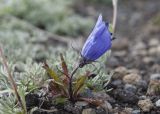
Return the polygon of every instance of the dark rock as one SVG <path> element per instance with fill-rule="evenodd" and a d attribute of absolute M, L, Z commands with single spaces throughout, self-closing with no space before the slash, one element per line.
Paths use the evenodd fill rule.
<path fill-rule="evenodd" d="M 27 110 L 29 110 L 33 107 L 34 107 L 38 106 L 40 101 L 39 100 L 39 96 L 36 94 L 27 94 L 25 97 Z"/>
<path fill-rule="evenodd" d="M 83 93 L 80 93 L 80 96 L 91 98 L 95 97 L 94 96 L 92 90 L 91 91 L 92 87 L 91 89 L 85 89 Z"/>
<path fill-rule="evenodd" d="M 150 96 L 150 99 L 154 102 L 155 102 L 160 99 L 160 96 L 158 95 L 152 95 L 154 96 Z"/>
<path fill-rule="evenodd" d="M 114 88 L 114 89 L 118 88 L 122 86 L 122 80 L 118 79 L 119 80 L 115 80 L 108 84 L 107 87 L 107 88 L 111 89 L 109 88 Z"/>
<path fill-rule="evenodd" d="M 124 103 L 136 104 L 138 100 L 138 96 L 132 91 L 130 91 L 122 89 L 115 89 L 114 92 L 114 98 Z"/>
<path fill-rule="evenodd" d="M 146 81 L 144 80 L 140 80 L 137 84 L 136 82 L 136 87 L 137 87 L 139 91 L 147 91 L 147 86 L 148 86 Z"/>
<path fill-rule="evenodd" d="M 129 84 L 125 84 L 124 89 L 125 91 L 129 91 L 135 93 L 136 93 L 137 89 L 136 86 Z"/>
<path fill-rule="evenodd" d="M 51 109 L 49 108 L 53 105 L 51 101 L 50 100 L 40 99 L 38 107 L 41 107 L 43 109 Z"/>
<path fill-rule="evenodd" d="M 81 114 L 82 110 L 82 106 L 77 107 L 79 106 L 78 105 L 76 106 L 73 104 L 69 102 L 64 105 L 64 110 L 65 110 L 70 113 L 75 114 Z"/>
<path fill-rule="evenodd" d="M 50 101 L 45 99 L 46 98 L 41 97 L 41 98 L 36 94 L 30 93 L 32 94 L 27 94 L 25 97 L 27 110 L 29 110 L 33 107 L 41 107 L 43 109 L 50 109 L 50 108 L 52 105 Z"/>
<path fill-rule="evenodd" d="M 106 112 L 103 108 L 99 107 L 97 107 L 96 112 L 96 114 L 106 114 Z"/>
<path fill-rule="evenodd" d="M 31 114 L 50 114 L 48 112 L 40 111 L 41 110 L 36 110 Z"/>

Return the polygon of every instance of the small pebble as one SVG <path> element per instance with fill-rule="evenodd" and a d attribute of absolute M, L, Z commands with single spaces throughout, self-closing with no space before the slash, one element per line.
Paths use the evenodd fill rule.
<path fill-rule="evenodd" d="M 160 74 L 156 73 L 158 74 L 152 74 L 150 77 L 151 80 L 160 80 Z"/>
<path fill-rule="evenodd" d="M 120 66 L 121 67 L 117 67 L 114 71 L 115 72 L 113 76 L 111 77 L 114 79 L 122 79 L 125 74 L 126 76 L 127 72 L 128 72 L 126 67 Z"/>
<path fill-rule="evenodd" d="M 155 46 L 159 45 L 159 40 L 156 38 L 152 38 L 151 40 L 150 38 L 149 45 L 150 46 Z"/>
<path fill-rule="evenodd" d="M 146 64 L 148 64 L 154 62 L 154 58 L 152 57 L 147 57 L 147 56 L 143 58 L 143 62 Z"/>
<path fill-rule="evenodd" d="M 115 89 L 114 92 L 114 98 L 124 103 L 136 104 L 138 101 L 138 96 L 132 91 L 127 90 L 123 89 Z"/>
<path fill-rule="evenodd" d="M 146 49 L 146 45 L 142 42 L 136 42 L 138 43 L 134 46 L 134 50 L 137 50 L 135 51 L 139 50 Z"/>
<path fill-rule="evenodd" d="M 118 114 L 131 114 L 125 110 L 122 110 L 121 112 L 120 110 Z"/>
<path fill-rule="evenodd" d="M 157 54 L 158 50 L 158 48 L 157 47 L 153 47 L 149 49 L 148 52 L 149 54 L 153 56 Z"/>
<path fill-rule="evenodd" d="M 122 57 L 126 55 L 128 53 L 124 50 L 120 51 L 116 51 L 114 54 L 115 56 Z"/>
<path fill-rule="evenodd" d="M 156 107 L 160 107 L 160 99 L 158 100 L 157 100 L 155 104 L 156 104 Z"/>
<path fill-rule="evenodd" d="M 89 108 L 88 109 L 84 109 L 82 112 L 82 114 L 96 114 L 96 113 L 95 109 Z"/>
<path fill-rule="evenodd" d="M 139 100 L 143 100 L 147 99 L 147 96 L 143 95 L 141 96 L 139 96 Z"/>
<path fill-rule="evenodd" d="M 137 74 L 131 73 L 132 74 L 125 75 L 123 78 L 123 82 L 126 83 L 130 84 L 134 84 L 138 83 L 141 79 L 141 76 Z"/>
<path fill-rule="evenodd" d="M 75 103 L 75 106 L 78 107 L 83 108 L 88 107 L 89 104 L 87 102 L 81 101 L 79 101 Z"/>
<path fill-rule="evenodd" d="M 150 80 L 149 85 L 147 90 L 147 94 L 150 95 L 160 95 L 160 80 Z"/>
<path fill-rule="evenodd" d="M 126 114 L 130 114 L 131 113 L 133 109 L 131 108 L 126 107 L 124 110 L 125 113 L 126 111 Z"/>
<path fill-rule="evenodd" d="M 145 112 L 149 112 L 153 107 L 154 106 L 151 100 L 150 99 L 147 99 L 143 100 L 139 100 L 138 102 L 138 106 Z"/>
<path fill-rule="evenodd" d="M 160 56 L 160 46 L 158 46 L 157 49 L 157 55 Z"/>
<path fill-rule="evenodd" d="M 144 80 L 140 80 L 136 85 L 136 88 L 137 86 L 138 90 L 145 91 L 147 90 L 148 86 L 147 82 Z"/>

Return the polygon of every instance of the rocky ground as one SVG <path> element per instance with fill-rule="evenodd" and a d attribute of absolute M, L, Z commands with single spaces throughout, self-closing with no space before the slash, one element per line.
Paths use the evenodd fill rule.
<path fill-rule="evenodd" d="M 150 0 L 141 1 L 137 0 L 132 1 L 124 1 L 123 3 L 119 2 L 118 18 L 117 31 L 116 35 L 117 39 L 113 41 L 112 54 L 110 58 L 107 63 L 107 68 L 115 72 L 108 86 L 109 90 L 111 88 L 113 89 L 106 94 L 105 92 L 95 93 L 94 98 L 104 99 L 105 103 L 106 110 L 103 110 L 103 108 L 97 107 L 93 107 L 88 104 L 84 102 L 77 102 L 75 106 L 71 106 L 70 103 L 65 105 L 63 108 L 66 110 L 65 114 L 69 114 L 68 112 L 76 114 L 82 113 L 83 114 L 108 114 L 106 113 L 113 114 L 160 114 L 160 36 L 160 16 L 159 12 L 160 8 L 159 6 L 160 2 L 159 0 L 150 1 Z M 112 8 L 99 5 L 87 4 L 81 1 L 75 5 L 76 11 L 84 15 L 89 15 L 95 17 L 99 12 L 103 12 L 104 15 L 110 20 Z M 65 113 L 62 111 L 56 113 Z"/>
<path fill-rule="evenodd" d="M 159 114 L 160 112 L 160 53 L 160 12 L 159 14 L 160 6 L 159 8 L 160 1 L 156 0 L 152 1 L 148 0 L 136 0 L 132 1 L 123 1 L 123 3 L 119 1 L 118 14 L 117 34 L 117 39 L 113 43 L 112 51 L 112 55 L 108 61 L 107 68 L 115 71 L 115 72 L 109 85 L 110 88 L 114 89 L 107 94 L 112 98 L 107 99 L 111 105 L 113 110 L 109 113 L 132 114 Z M 87 13 L 93 16 L 99 12 L 103 11 L 103 14 L 106 14 L 106 18 L 110 17 L 111 13 L 108 12 L 111 11 L 111 8 L 107 8 L 104 6 L 100 6 L 96 5 L 95 7 L 87 4 L 85 8 L 88 12 Z M 79 10 L 80 13 L 86 14 L 85 10 Z"/>
<path fill-rule="evenodd" d="M 81 101 L 76 102 L 75 105 L 69 102 L 62 106 L 53 105 L 50 101 L 50 99 L 44 100 L 43 97 L 39 97 L 39 93 L 35 94 L 28 94 L 26 97 L 26 103 L 28 110 L 35 106 L 41 107 L 38 109 L 34 109 L 33 114 L 97 114 L 160 114 L 160 11 L 160 0 L 135 0 L 131 1 L 125 0 L 122 2 L 119 0 L 118 11 L 118 18 L 116 32 L 116 38 L 113 42 L 112 48 L 112 52 L 111 56 L 107 61 L 106 65 L 107 71 L 115 71 L 110 82 L 107 87 L 111 91 L 105 92 L 93 93 L 93 99 L 100 99 L 105 103 L 101 106 L 95 106 L 85 102 Z M 101 12 L 105 16 L 103 17 L 111 22 L 112 18 L 112 7 L 106 7 L 106 4 L 102 4 L 87 2 L 89 3 L 83 2 L 86 0 L 78 0 L 73 7 L 75 9 L 75 13 L 78 13 L 85 17 L 86 16 L 92 17 L 96 19 L 98 14 Z M 48 43 L 52 45 L 52 42 L 48 41 L 51 43 Z"/>

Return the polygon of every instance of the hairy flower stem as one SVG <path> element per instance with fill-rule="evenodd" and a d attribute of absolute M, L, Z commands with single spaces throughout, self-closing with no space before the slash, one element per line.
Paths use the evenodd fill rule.
<path fill-rule="evenodd" d="M 73 77 L 77 70 L 80 68 L 79 65 L 73 70 L 73 72 L 71 74 L 69 82 L 69 89 L 70 101 L 73 102 L 74 102 L 73 93 L 73 88 L 72 90 L 73 84 L 72 86 L 73 78 Z"/>
<path fill-rule="evenodd" d="M 117 15 L 117 10 L 118 0 L 112 0 L 113 6 L 113 23 L 112 21 L 113 27 L 113 37 L 115 32 L 116 27 Z"/>
<path fill-rule="evenodd" d="M 22 102 L 21 98 L 17 90 L 17 87 L 15 82 L 11 74 L 11 72 L 7 64 L 7 61 L 4 55 L 3 54 L 1 47 L 0 48 L 0 55 L 2 59 L 3 65 L 5 68 L 8 74 L 8 78 L 10 82 L 16 96 L 18 101 L 20 104 L 20 105 L 24 112 L 24 114 L 26 114 L 26 112 L 27 112 L 25 107 Z"/>

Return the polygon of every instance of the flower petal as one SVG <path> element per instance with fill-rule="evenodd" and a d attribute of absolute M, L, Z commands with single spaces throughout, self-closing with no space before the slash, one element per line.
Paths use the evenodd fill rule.
<path fill-rule="evenodd" d="M 108 29 L 108 25 L 102 20 L 102 15 L 99 15 L 99 17 L 95 26 L 93 30 L 86 41 L 82 49 L 81 54 L 85 59 L 90 61 L 91 60 L 93 61 L 97 59 L 101 56 L 108 50 L 111 48 L 111 35 Z"/>
<path fill-rule="evenodd" d="M 95 27 L 96 27 L 100 26 L 103 21 L 103 19 L 102 14 L 100 14 L 97 20 Z"/>
<path fill-rule="evenodd" d="M 86 59 L 91 60 L 95 60 L 97 59 L 102 55 L 109 49 L 110 49 L 111 45 L 111 41 L 110 36 L 111 38 L 109 31 L 108 33 L 106 28 L 105 30 L 101 35 L 101 37 L 98 37 L 97 40 L 93 41 L 94 39 L 87 43 L 85 48 L 82 53 L 84 54 L 82 54 Z"/>

